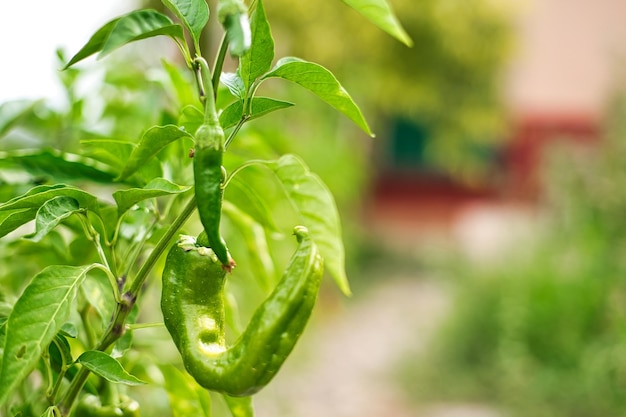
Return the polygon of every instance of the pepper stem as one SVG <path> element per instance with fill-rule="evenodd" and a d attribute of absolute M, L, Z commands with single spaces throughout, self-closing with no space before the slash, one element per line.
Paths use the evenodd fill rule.
<path fill-rule="evenodd" d="M 213 86 L 213 82 L 210 69 L 205 59 L 201 57 L 196 57 L 194 60 L 194 65 L 197 71 L 200 75 L 199 83 L 202 87 L 201 92 L 201 99 L 204 103 L 204 124 L 211 126 L 219 125 L 219 120 L 217 116 L 217 112 L 215 100 L 215 91 Z"/>

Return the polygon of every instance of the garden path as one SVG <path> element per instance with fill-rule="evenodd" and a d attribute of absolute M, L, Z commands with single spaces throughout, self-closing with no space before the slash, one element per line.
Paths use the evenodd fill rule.
<path fill-rule="evenodd" d="M 393 371 L 397 371 L 399 359 L 414 354 L 419 361 L 419 352 L 424 349 L 449 308 L 450 298 L 444 287 L 435 280 L 397 277 L 374 285 L 364 294 L 344 303 L 332 317 L 315 317 L 303 339 L 274 381 L 256 397 L 257 417 L 384 417 L 498 417 L 495 412 L 487 407 L 469 404 L 439 404 L 416 407 L 394 380 Z"/>

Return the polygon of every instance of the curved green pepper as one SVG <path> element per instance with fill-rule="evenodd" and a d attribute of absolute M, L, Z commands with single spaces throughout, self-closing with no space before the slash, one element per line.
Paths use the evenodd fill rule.
<path fill-rule="evenodd" d="M 272 379 L 293 349 L 309 318 L 317 298 L 323 269 L 322 259 L 306 228 L 299 226 L 294 229 L 299 245 L 275 289 L 254 313 L 247 327 L 233 345 L 228 347 L 225 340 L 224 294 L 225 272 L 210 248 L 200 246 L 190 236 L 183 239 L 169 251 L 163 273 L 163 284 L 161 304 L 165 324 L 182 357 L 185 367 L 202 387 L 232 396 L 247 396 L 256 393 Z"/>
<path fill-rule="evenodd" d="M 220 233 L 220 224 L 223 194 L 223 178 L 222 161 L 225 148 L 225 140 L 224 133 L 217 116 L 208 65 L 204 59 L 198 57 L 195 62 L 201 74 L 203 86 L 207 89 L 205 93 L 205 115 L 203 124 L 198 128 L 195 134 L 195 141 L 194 160 L 193 164 L 195 196 L 201 222 L 206 233 L 211 247 L 226 270 L 230 271 L 236 265 L 233 260 Z"/>

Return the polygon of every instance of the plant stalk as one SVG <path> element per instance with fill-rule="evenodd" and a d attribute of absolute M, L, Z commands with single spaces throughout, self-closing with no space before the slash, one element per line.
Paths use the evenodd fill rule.
<path fill-rule="evenodd" d="M 95 350 L 105 351 L 117 340 L 121 337 L 124 331 L 125 322 L 137 299 L 139 292 L 152 269 L 171 241 L 178 231 L 196 209 L 196 205 L 195 198 L 192 197 L 178 217 L 175 219 L 166 232 L 161 238 L 137 274 L 131 285 L 130 289 L 122 295 L 121 299 L 118 303 L 112 319 L 108 328 L 103 335 Z M 82 389 L 89 375 L 90 371 L 82 366 L 75 376 L 65 395 L 59 404 L 59 408 L 63 416 L 69 415 L 72 405 Z"/>

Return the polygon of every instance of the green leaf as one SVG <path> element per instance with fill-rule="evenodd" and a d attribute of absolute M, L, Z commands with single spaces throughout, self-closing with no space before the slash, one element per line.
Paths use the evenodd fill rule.
<path fill-rule="evenodd" d="M 246 181 L 241 179 L 236 175 L 230 180 L 226 189 L 225 198 L 244 211 L 257 222 L 256 223 L 260 224 L 265 228 L 274 231 L 278 231 L 279 229 L 274 221 L 271 211 L 265 201 L 261 192 Z"/>
<path fill-rule="evenodd" d="M 163 4 L 167 7 L 181 20 L 192 36 L 195 47 L 198 54 L 200 53 L 199 41 L 203 29 L 206 25 L 209 19 L 209 9 L 205 1 L 206 0 L 162 0 Z"/>
<path fill-rule="evenodd" d="M 49 406 L 40 417 L 56 417 L 61 415 L 61 413 L 57 406 Z"/>
<path fill-rule="evenodd" d="M 78 201 L 73 198 L 64 196 L 58 196 L 47 201 L 37 210 L 35 225 L 36 223 L 35 232 L 31 235 L 25 236 L 35 242 L 38 242 L 46 235 L 64 220 L 81 210 Z"/>
<path fill-rule="evenodd" d="M 293 106 L 294 104 L 289 102 L 263 97 L 254 97 L 251 102 L 251 113 L 248 120 L 253 120 L 271 112 Z M 233 127 L 241 120 L 243 113 L 243 103 L 239 101 L 234 102 L 223 110 L 219 117 L 220 125 L 221 123 L 223 129 Z"/>
<path fill-rule="evenodd" d="M 226 395 L 222 395 L 233 417 L 254 417 L 253 396 L 243 397 L 233 397 Z"/>
<path fill-rule="evenodd" d="M 208 391 L 202 388 L 187 374 L 173 366 L 165 365 L 160 366 L 169 400 L 171 411 L 174 417 L 186 417 L 190 416 L 207 417 L 211 417 L 211 398 Z"/>
<path fill-rule="evenodd" d="M 78 331 L 76 327 L 73 323 L 68 322 L 63 324 L 60 330 L 60 334 L 72 338 L 76 339 L 78 335 Z"/>
<path fill-rule="evenodd" d="M 19 227 L 29 222 L 35 218 L 37 214 L 37 208 L 28 208 L 20 210 L 0 213 L 0 237 L 3 237 L 9 233 L 13 231 Z"/>
<path fill-rule="evenodd" d="M 315 94 L 320 98 L 337 110 L 341 112 L 349 118 L 355 123 L 364 131 L 371 136 L 373 135 L 359 108 L 345 89 L 340 84 L 332 73 L 320 65 L 292 57 L 288 57 L 280 59 L 274 68 L 262 78 L 264 79 L 275 77 L 282 78 L 298 84 Z"/>
<path fill-rule="evenodd" d="M 37 102 L 29 100 L 15 100 L 0 104 L 0 138 L 6 135 L 13 126 L 20 122 L 20 120 L 30 113 Z"/>
<path fill-rule="evenodd" d="M 272 283 L 275 275 L 274 263 L 271 257 L 264 228 L 243 211 L 228 201 L 224 201 L 222 208 L 224 213 L 231 221 L 239 231 L 242 236 L 248 252 L 251 263 L 251 267 L 264 290 L 269 291 L 271 281 Z"/>
<path fill-rule="evenodd" d="M 228 88 L 232 95 L 240 99 L 240 100 L 244 100 L 246 95 L 246 87 L 241 77 L 236 73 L 222 73 L 220 76 L 220 81 Z"/>
<path fill-rule="evenodd" d="M 182 193 L 190 189 L 190 186 L 183 186 L 175 184 L 163 178 L 155 178 L 143 188 L 134 188 L 125 190 L 121 190 L 112 194 L 118 206 L 118 216 L 120 216 L 133 206 L 142 201 L 148 199 L 162 196 Z"/>
<path fill-rule="evenodd" d="M 125 163 L 129 158 L 131 153 L 134 148 L 134 144 L 131 142 L 112 139 L 89 139 L 85 140 L 81 140 L 82 153 L 87 156 L 117 169 L 117 171 L 121 171 Z"/>
<path fill-rule="evenodd" d="M 188 105 L 183 108 L 180 116 L 178 121 L 178 125 L 184 128 L 188 132 L 196 132 L 198 128 L 202 125 L 204 118 L 204 112 L 192 105 Z"/>
<path fill-rule="evenodd" d="M 111 281 L 103 274 L 93 274 L 84 281 L 81 290 L 81 294 L 83 294 L 87 301 L 96 312 L 100 318 L 103 329 L 109 324 L 112 312 L 112 306 L 115 305 L 115 300 L 111 286 Z"/>
<path fill-rule="evenodd" d="M 240 59 L 239 73 L 245 87 L 245 91 L 249 91 L 251 85 L 271 68 L 271 65 L 274 58 L 274 42 L 269 23 L 267 19 L 262 1 L 258 0 L 257 5 L 251 17 L 251 29 L 252 41 L 250 49 Z"/>
<path fill-rule="evenodd" d="M 52 187 L 35 187 L 38 192 L 31 190 L 22 196 L 18 197 L 0 205 L 0 212 L 4 211 L 24 209 L 38 209 L 48 201 L 57 197 L 67 197 L 72 198 L 77 201 L 80 208 L 86 209 L 98 213 L 99 211 L 99 204 L 96 196 L 77 188 L 62 184 Z"/>
<path fill-rule="evenodd" d="M 51 364 L 53 365 L 54 369 L 58 371 L 61 367 L 68 366 L 72 365 L 73 362 L 72 357 L 71 348 L 66 338 L 60 333 L 55 336 L 53 340 L 49 346 L 49 351 L 51 359 Z"/>
<path fill-rule="evenodd" d="M 411 48 L 413 42 L 400 23 L 394 13 L 389 4 L 386 0 L 342 0 L 343 2 L 357 11 L 381 29 Z"/>
<path fill-rule="evenodd" d="M 310 172 L 308 168 L 301 159 L 293 155 L 288 154 L 275 161 L 263 162 L 266 166 L 272 170 L 281 183 L 291 204 L 298 215 L 302 224 L 308 228 L 324 259 L 325 268 L 329 271 L 341 291 L 347 295 L 351 294 L 345 270 L 345 256 L 340 224 L 339 215 L 331 192 L 318 176 Z"/>
<path fill-rule="evenodd" d="M 121 17 L 114 19 L 107 23 L 98 30 L 81 49 L 77 54 L 73 56 L 63 69 L 66 69 L 80 61 L 94 54 L 99 53 L 99 58 L 103 57 L 120 47 L 131 42 L 157 36 L 164 35 L 179 39 L 184 42 L 184 36 L 182 26 L 173 23 L 170 18 L 165 15 L 154 10 L 147 9 L 134 11 Z"/>
<path fill-rule="evenodd" d="M 75 154 L 49 149 L 44 150 L 33 150 L 4 152 L 0 152 L 0 167 L 18 167 L 34 176 L 53 179 L 57 182 L 62 181 L 75 181 L 79 179 L 83 179 L 103 183 L 109 183 L 113 182 L 114 174 L 108 171 L 107 167 L 99 164 L 96 160 Z"/>
<path fill-rule="evenodd" d="M 35 276 L 17 301 L 5 326 L 6 334 L 4 340 L 0 368 L 0 405 L 4 404 L 11 393 L 35 367 L 41 355 L 70 316 L 71 308 L 79 287 L 83 281 L 87 272 L 97 266 L 94 264 L 80 267 L 64 266 L 49 266 Z"/>
<path fill-rule="evenodd" d="M 25 193 L 21 195 L 15 197 L 2 204 L 9 204 L 24 198 L 47 191 L 65 187 L 68 185 L 62 184 L 55 184 L 53 185 L 39 185 L 34 187 L 30 189 Z"/>
<path fill-rule="evenodd" d="M 135 173 L 144 165 L 151 161 L 159 151 L 169 144 L 177 140 L 185 137 L 192 138 L 192 135 L 179 127 L 175 125 L 167 125 L 163 126 L 154 126 L 146 131 L 137 145 L 133 150 L 122 172 L 118 178 L 118 180 L 124 179 Z"/>
<path fill-rule="evenodd" d="M 196 86 L 191 74 L 186 67 L 181 67 L 181 66 L 162 59 L 161 62 L 168 76 L 169 84 L 167 88 L 173 90 L 177 99 L 179 107 L 195 104 L 198 100 Z"/>
<path fill-rule="evenodd" d="M 82 154 L 102 163 L 111 166 L 119 176 L 136 145 L 131 142 L 112 139 L 91 139 L 81 141 L 82 149 Z M 162 169 L 159 161 L 153 159 L 140 167 L 134 174 L 129 176 L 125 182 L 135 185 L 144 185 L 153 178 L 163 176 Z"/>
<path fill-rule="evenodd" d="M 87 351 L 80 355 L 76 361 L 97 375 L 104 378 L 110 382 L 117 383 L 133 386 L 146 384 L 145 383 L 132 375 L 129 374 L 118 361 L 106 353 L 100 351 L 90 350 L 92 351 Z"/>

